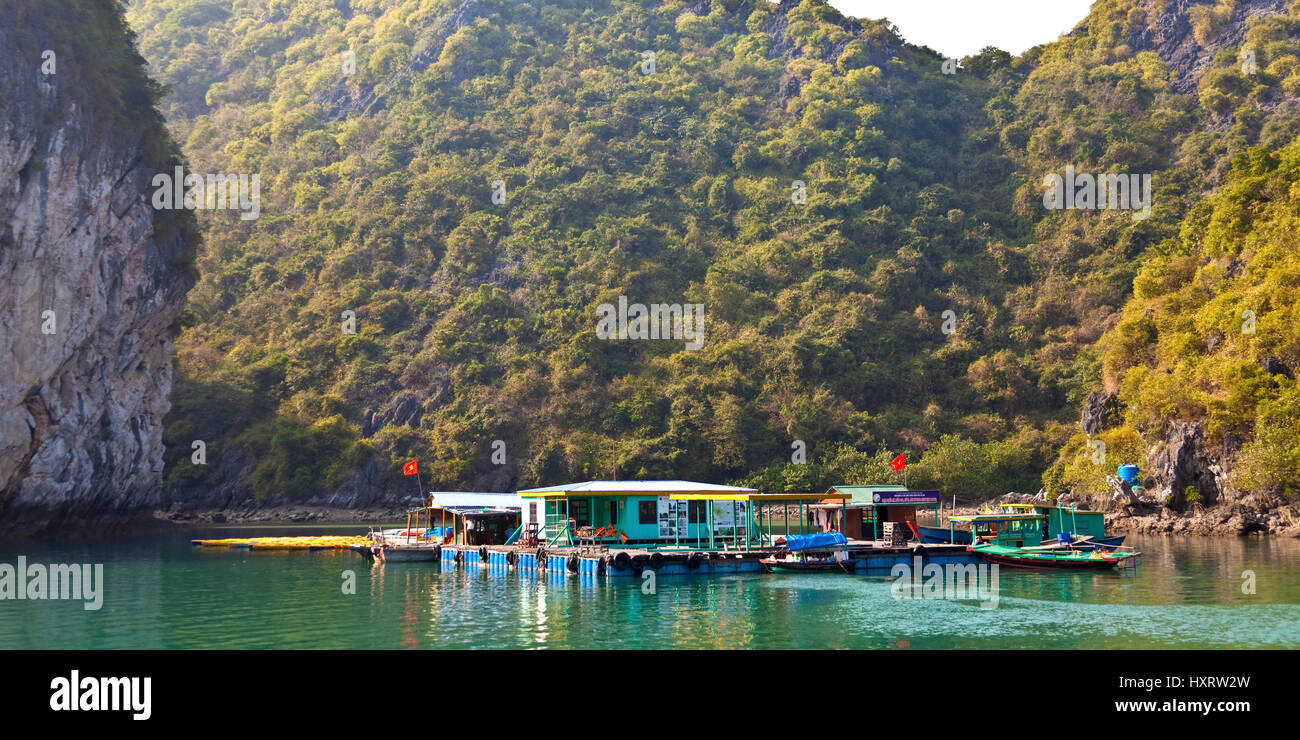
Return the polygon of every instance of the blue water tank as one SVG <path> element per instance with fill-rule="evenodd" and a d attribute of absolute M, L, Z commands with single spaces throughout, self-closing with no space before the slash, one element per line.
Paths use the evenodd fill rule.
<path fill-rule="evenodd" d="M 1118 467 L 1117 472 L 1119 477 L 1131 485 L 1137 484 L 1139 472 L 1138 466 L 1134 464 L 1125 464 Z"/>

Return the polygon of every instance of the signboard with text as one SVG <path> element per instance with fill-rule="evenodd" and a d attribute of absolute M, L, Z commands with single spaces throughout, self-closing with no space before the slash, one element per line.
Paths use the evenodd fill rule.
<path fill-rule="evenodd" d="M 931 491 L 881 491 L 873 493 L 873 503 L 879 505 L 937 505 L 940 500 L 940 491 L 935 490 Z"/>

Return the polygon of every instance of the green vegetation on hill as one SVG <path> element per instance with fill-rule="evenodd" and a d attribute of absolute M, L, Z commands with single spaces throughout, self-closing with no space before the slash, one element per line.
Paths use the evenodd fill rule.
<path fill-rule="evenodd" d="M 181 375 L 168 428 L 169 482 L 179 498 L 213 485 L 224 459 L 248 459 L 253 496 L 299 498 L 333 489 L 374 457 L 385 471 L 418 456 L 439 488 L 501 489 L 607 475 L 616 459 L 620 476 L 744 480 L 774 491 L 893 476 L 886 462 L 902 450 L 919 459 L 908 479 L 970 496 L 1037 488 L 1040 473 L 1070 448 L 1080 400 L 1098 385 L 1128 324 L 1115 324 L 1151 256 L 1168 255 L 1195 203 L 1246 147 L 1274 148 L 1293 130 L 1294 47 L 1295 17 L 1258 19 L 1252 27 L 1261 73 L 1236 82 L 1228 59 L 1217 57 L 1198 94 L 1177 94 L 1167 61 L 1127 44 L 1149 12 L 1132 0 L 1102 0 L 1075 34 L 1016 58 L 990 49 L 947 76 L 937 54 L 908 45 L 884 22 L 848 21 L 820 0 L 799 3 L 449 0 L 240 0 L 136 1 L 130 11 L 144 54 L 173 93 L 162 104 L 196 170 L 262 173 L 262 218 L 203 213 L 206 243 L 179 353 Z M 1156 208 L 1140 222 L 1126 212 L 1044 211 L 1041 178 L 1070 164 L 1082 171 L 1152 173 Z M 704 304 L 706 345 L 692 353 L 679 341 L 602 341 L 595 336 L 595 307 L 625 295 L 630 302 Z M 210 466 L 188 466 L 189 440 L 209 441 Z M 791 463 L 792 445 L 806 443 L 808 465 Z M 492 464 L 493 440 L 505 442 L 506 465 Z M 357 334 L 342 333 L 344 310 L 356 312 Z M 493 202 L 493 181 L 505 182 L 506 203 Z M 806 184 L 806 203 L 794 203 L 795 180 Z M 655 73 L 645 75 L 643 51 L 653 50 Z M 346 51 L 355 53 L 356 73 L 343 74 Z"/>
<path fill-rule="evenodd" d="M 1176 420 L 1203 420 L 1210 445 L 1227 450 L 1239 463 L 1238 485 L 1244 490 L 1300 494 L 1296 472 L 1300 457 L 1300 392 L 1292 370 L 1300 367 L 1300 235 L 1300 144 L 1299 140 L 1274 153 L 1258 147 L 1236 157 L 1229 178 L 1219 191 L 1197 205 L 1180 234 L 1144 265 L 1134 283 L 1134 292 L 1115 329 L 1102 341 L 1105 384 L 1118 390 L 1127 410 L 1125 426 L 1107 433 L 1137 439 L 1139 433 L 1159 432 Z M 1071 465 L 1064 455 L 1060 466 L 1071 472 L 1086 465 Z M 1082 436 L 1072 443 L 1082 448 Z"/>

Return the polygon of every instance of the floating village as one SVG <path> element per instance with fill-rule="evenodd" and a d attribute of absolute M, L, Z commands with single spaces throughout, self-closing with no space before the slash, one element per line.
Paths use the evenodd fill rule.
<path fill-rule="evenodd" d="M 649 570 L 657 576 L 792 572 L 888 575 L 896 565 L 946 566 L 988 563 L 1018 568 L 1103 570 L 1135 566 L 1140 554 L 1123 545 L 1124 536 L 1107 534 L 1103 514 L 1050 503 L 1001 504 L 977 514 L 945 513 L 942 492 L 895 485 L 838 485 L 822 493 L 765 493 L 749 488 L 686 481 L 607 480 L 582 482 L 506 493 L 430 492 L 421 506 L 409 510 L 405 527 L 372 530 L 362 536 L 278 537 L 191 540 L 195 546 L 264 549 L 349 550 L 383 563 L 426 562 L 444 565 L 573 574 L 593 578 L 639 577 Z"/>

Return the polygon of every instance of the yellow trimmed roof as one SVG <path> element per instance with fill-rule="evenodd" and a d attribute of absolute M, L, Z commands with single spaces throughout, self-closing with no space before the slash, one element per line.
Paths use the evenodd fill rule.
<path fill-rule="evenodd" d="M 705 493 L 680 493 L 670 494 L 670 499 L 679 500 L 720 500 L 766 502 L 807 501 L 818 501 L 830 499 L 841 500 L 851 499 L 851 495 L 836 493 L 774 493 L 770 494 L 754 493 L 721 494 Z"/>

